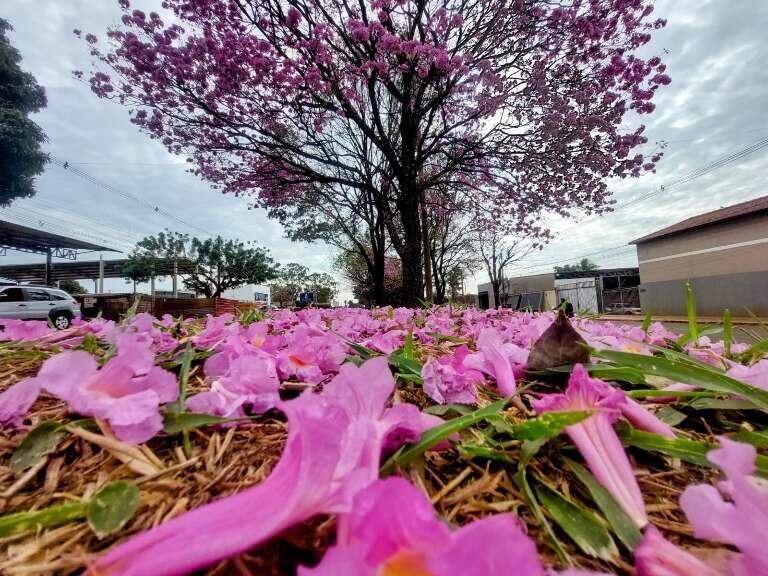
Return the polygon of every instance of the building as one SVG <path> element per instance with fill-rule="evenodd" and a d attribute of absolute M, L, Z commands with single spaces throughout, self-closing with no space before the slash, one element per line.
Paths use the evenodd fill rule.
<path fill-rule="evenodd" d="M 693 217 L 633 241 L 637 248 L 641 282 L 640 299 L 643 311 L 650 309 L 656 314 L 686 314 L 685 282 L 690 280 L 694 289 L 698 313 L 705 315 L 720 315 L 726 307 L 736 316 L 748 315 L 748 311 L 761 316 L 768 315 L 768 196 L 766 196 Z"/>
<path fill-rule="evenodd" d="M 544 310 L 554 308 L 562 297 L 572 303 L 577 313 L 588 313 L 626 312 L 632 310 L 639 310 L 638 287 L 640 280 L 638 268 L 620 268 L 558 273 L 550 273 L 505 279 L 501 303 L 503 307 L 521 310 Z M 490 283 L 478 285 L 478 308 L 488 309 L 494 303 L 493 288 Z"/>

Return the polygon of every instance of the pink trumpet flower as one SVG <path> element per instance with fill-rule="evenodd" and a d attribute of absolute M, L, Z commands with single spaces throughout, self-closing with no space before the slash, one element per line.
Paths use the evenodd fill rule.
<path fill-rule="evenodd" d="M 412 432 L 416 435 L 432 423 L 420 420 L 414 424 L 409 413 L 384 408 L 395 387 L 386 357 L 378 357 L 368 361 L 359 368 L 349 363 L 343 365 L 338 374 L 318 395 L 308 389 L 298 398 L 279 404 L 288 418 L 288 439 L 280 460 L 269 477 L 257 486 L 198 508 L 137 536 L 107 553 L 93 565 L 90 573 L 94 575 L 152 576 L 169 576 L 185 574 L 246 551 L 268 540 L 285 529 L 319 514 L 346 514 L 350 512 L 355 495 L 378 478 L 382 446 L 391 446 L 391 436 L 403 435 L 404 429 L 414 425 L 421 428 Z"/>
<path fill-rule="evenodd" d="M 467 367 L 482 371 L 495 379 L 500 393 L 504 396 L 509 396 L 514 394 L 516 390 L 516 377 L 521 376 L 524 371 L 529 351 L 511 343 L 505 343 L 497 330 L 493 328 L 484 328 L 480 333 L 477 339 L 478 352 L 467 357 L 464 363 Z"/>
<path fill-rule="evenodd" d="M 423 493 L 402 478 L 393 477 L 375 482 L 355 496 L 351 512 L 344 518 L 346 529 L 339 537 L 337 544 L 327 552 L 319 565 L 313 568 L 299 568 L 299 576 L 454 576 L 506 576 L 512 573 L 530 576 L 543 576 L 544 572 L 533 541 L 524 533 L 516 519 L 508 514 L 495 515 L 474 522 L 454 531 L 436 517 L 434 509 Z"/>
<path fill-rule="evenodd" d="M 664 538 L 654 526 L 647 525 L 643 538 L 635 551 L 635 564 L 637 576 L 723 576 L 722 572 L 712 567 L 683 549 L 676 546 Z"/>
<path fill-rule="evenodd" d="M 0 319 L 0 325 L 3 329 L 0 332 L 0 341 L 28 341 L 37 340 L 48 334 L 56 331 L 50 327 L 46 321 L 42 321 L 10 319 Z"/>
<path fill-rule="evenodd" d="M 610 389 L 607 394 L 603 382 L 589 377 L 587 370 L 581 365 L 577 364 L 574 368 L 565 393 L 548 395 L 533 403 L 537 413 L 553 411 L 576 411 L 589 410 L 595 412 L 591 416 L 579 423 L 566 427 L 565 431 L 577 447 L 598 481 L 609 491 L 639 527 L 645 526 L 648 522 L 642 495 L 626 453 L 613 427 L 620 414 L 620 405 L 627 400 L 620 390 Z"/>
<path fill-rule="evenodd" d="M 736 547 L 741 553 L 730 565 L 733 576 L 768 576 L 768 552 L 765 545 L 765 535 L 768 528 L 768 486 L 763 479 L 753 476 L 757 454 L 754 446 L 733 441 L 725 437 L 719 437 L 721 447 L 708 453 L 707 458 L 725 473 L 728 480 L 719 484 L 720 490 L 710 485 L 696 485 L 687 487 L 680 498 L 680 504 L 693 528 L 695 537 L 728 543 Z M 725 494 L 730 498 L 726 501 L 721 493 Z"/>
<path fill-rule="evenodd" d="M 60 353 L 46 360 L 36 377 L 16 384 L 7 394 L 21 385 L 24 402 L 29 407 L 33 401 L 33 393 L 43 390 L 67 402 L 72 410 L 82 415 L 96 417 L 107 421 L 118 438 L 127 443 L 136 444 L 149 440 L 164 427 L 159 405 L 176 400 L 178 393 L 178 385 L 175 375 L 154 365 L 154 354 L 150 348 L 151 341 L 134 334 L 123 333 L 117 339 L 118 353 L 99 368 L 97 361 L 91 354 L 83 351 L 68 351 Z"/>

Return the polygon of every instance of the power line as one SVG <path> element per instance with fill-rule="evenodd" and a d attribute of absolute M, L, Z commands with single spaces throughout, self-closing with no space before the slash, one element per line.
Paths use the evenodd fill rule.
<path fill-rule="evenodd" d="M 768 147 L 768 137 L 767 137 L 747 147 L 694 170 L 683 176 L 667 184 L 663 184 L 657 189 L 643 194 L 617 206 L 611 213 L 614 213 L 636 204 L 642 202 L 663 192 L 667 192 L 674 188 L 681 186 L 748 156 Z M 602 217 L 602 215 L 593 215 L 561 231 L 560 235 L 581 226 L 594 219 Z"/>
<path fill-rule="evenodd" d="M 210 232 L 179 217 L 167 210 L 149 202 L 129 192 L 123 190 L 103 181 L 98 179 L 84 171 L 71 165 L 69 162 L 63 160 L 51 155 L 51 161 L 56 165 L 111 193 L 133 202 L 146 209 L 174 221 L 179 224 L 198 231 L 209 237 L 215 236 Z"/>

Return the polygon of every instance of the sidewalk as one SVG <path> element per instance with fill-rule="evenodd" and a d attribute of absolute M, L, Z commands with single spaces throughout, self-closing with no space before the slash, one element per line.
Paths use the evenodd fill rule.
<path fill-rule="evenodd" d="M 637 314 L 623 315 L 603 314 L 599 319 L 618 323 L 627 322 L 638 323 L 642 323 L 644 319 L 643 315 Z M 768 325 L 768 318 L 740 317 L 732 317 L 733 325 L 758 325 L 763 324 Z M 653 315 L 653 321 L 658 321 L 664 323 L 683 323 L 688 324 L 688 320 L 687 316 L 681 315 Z M 723 319 L 722 316 L 697 316 L 697 322 L 700 324 L 721 324 Z"/>

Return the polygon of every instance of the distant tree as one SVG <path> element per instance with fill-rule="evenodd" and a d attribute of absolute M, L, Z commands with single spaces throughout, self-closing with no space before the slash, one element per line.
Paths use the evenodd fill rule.
<path fill-rule="evenodd" d="M 37 112 L 47 105 L 47 101 L 44 88 L 38 85 L 34 77 L 20 68 L 21 55 L 17 49 L 12 46 L 6 34 L 13 27 L 5 20 L 0 17 L 0 206 L 8 206 L 16 198 L 32 197 L 35 193 L 34 178 L 43 172 L 48 156 L 39 149 L 46 137 L 41 128 L 28 117 L 30 113 Z"/>
<path fill-rule="evenodd" d="M 351 285 L 353 294 L 359 301 L 367 303 L 369 305 L 380 304 L 398 305 L 402 304 L 402 266 L 399 258 L 387 256 L 384 262 L 384 277 L 383 292 L 377 297 L 375 280 L 367 263 L 356 250 L 348 250 L 340 253 L 336 260 L 336 266 Z"/>
<path fill-rule="evenodd" d="M 598 269 L 599 265 L 597 263 L 593 262 L 587 258 L 584 258 L 577 263 L 572 265 L 555 266 L 554 271 L 557 273 L 564 273 L 586 271 L 590 271 Z"/>
<path fill-rule="evenodd" d="M 259 284 L 277 278 L 278 268 L 266 249 L 256 246 L 249 246 L 245 243 L 235 240 L 226 240 L 219 236 L 215 238 L 203 240 L 168 230 L 155 235 L 146 237 L 137 243 L 136 247 L 122 271 L 124 277 L 135 283 L 145 282 L 157 276 L 161 259 L 170 262 L 184 258 L 191 261 L 191 265 L 184 268 L 189 271 L 183 273 L 183 282 L 186 287 L 207 297 L 218 297 L 226 290 L 248 284 Z"/>
<path fill-rule="evenodd" d="M 315 302 L 319 304 L 331 304 L 338 291 L 338 286 L 336 281 L 330 274 L 324 273 L 313 273 L 308 276 L 304 287 L 305 291 L 313 292 L 315 295 Z"/>
<path fill-rule="evenodd" d="M 156 275 L 156 269 L 157 263 L 154 257 L 134 251 L 129 257 L 126 263 L 121 267 L 120 272 L 123 278 L 129 283 L 133 283 L 133 292 L 136 294 L 137 284 L 148 282 Z"/>
<path fill-rule="evenodd" d="M 282 267 L 276 281 L 270 284 L 271 298 L 272 302 L 282 307 L 291 306 L 296 303 L 301 292 L 313 292 L 315 296 L 315 302 L 319 304 L 330 304 L 338 290 L 336 280 L 328 273 L 311 273 L 307 267 L 297 263 L 289 263 Z"/>
<path fill-rule="evenodd" d="M 59 283 L 59 289 L 63 290 L 71 295 L 84 294 L 88 291 L 76 280 L 64 280 Z"/>
<path fill-rule="evenodd" d="M 504 230 L 492 226 L 475 231 L 475 242 L 488 275 L 492 286 L 494 298 L 493 306 L 497 308 L 501 307 L 506 295 L 506 270 L 509 265 L 524 258 L 539 245 L 524 239 L 507 235 Z"/>
<path fill-rule="evenodd" d="M 232 240 L 225 240 L 219 236 L 214 239 L 192 239 L 190 257 L 194 264 L 194 270 L 184 278 L 184 286 L 208 297 L 219 297 L 225 290 L 248 284 L 260 284 L 276 278 L 278 274 L 278 267 L 271 257 L 268 250 L 256 246 L 250 247 L 243 242 Z"/>

